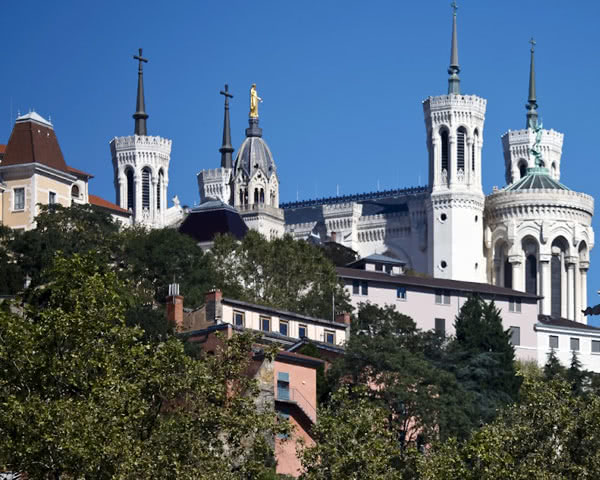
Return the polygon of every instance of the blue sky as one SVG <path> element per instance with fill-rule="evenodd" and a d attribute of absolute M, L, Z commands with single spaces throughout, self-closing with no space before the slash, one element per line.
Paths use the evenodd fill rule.
<path fill-rule="evenodd" d="M 132 134 L 137 64 L 132 58 L 140 46 L 150 61 L 145 68 L 146 101 L 149 133 L 173 139 L 169 191 L 190 206 L 199 201 L 195 173 L 219 164 L 223 100 L 218 91 L 226 82 L 235 96 L 231 104 L 233 145 L 240 145 L 247 123 L 249 87 L 254 81 L 264 102 L 260 108 L 261 126 L 277 162 L 283 201 L 352 193 L 424 184 L 427 177 L 425 133 L 421 101 L 428 96 L 446 93 L 452 11 L 447 0 L 400 1 L 334 1 L 230 0 L 226 2 L 202 1 L 7 2 L 3 7 L 3 63 L 0 96 L 0 143 L 6 143 L 18 111 L 24 113 L 33 108 L 45 117 L 51 116 L 67 163 L 95 174 L 90 191 L 115 201 L 109 143 L 112 137 Z M 509 0 L 502 2 L 466 0 L 459 2 L 459 52 L 462 92 L 486 97 L 488 105 L 484 136 L 483 165 L 484 191 L 504 186 L 504 167 L 500 137 L 506 130 L 524 127 L 530 36 L 537 40 L 536 60 L 539 112 L 545 126 L 565 133 L 561 181 L 572 189 L 596 195 L 599 189 L 598 132 L 594 114 L 598 110 L 597 81 L 600 75 L 599 1 Z M 595 292 L 600 288 L 600 265 L 596 265 L 594 250 L 588 283 L 590 304 L 600 300 Z"/>

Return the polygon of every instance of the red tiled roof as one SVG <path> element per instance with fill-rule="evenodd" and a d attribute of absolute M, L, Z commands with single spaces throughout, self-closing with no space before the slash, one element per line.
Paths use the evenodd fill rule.
<path fill-rule="evenodd" d="M 32 163 L 40 163 L 52 168 L 66 172 L 68 172 L 68 168 L 66 164 L 54 131 L 51 127 L 31 120 L 26 121 L 16 122 L 13 129 L 6 148 L 2 166 Z"/>
<path fill-rule="evenodd" d="M 88 173 L 70 166 L 67 166 L 67 171 L 77 176 L 92 178 L 95 176 L 93 175 Z"/>
<path fill-rule="evenodd" d="M 122 208 L 117 205 L 102 198 L 93 194 L 89 194 L 89 203 L 96 206 L 110 210 L 116 211 L 116 212 L 130 215 L 129 211 Z"/>
<path fill-rule="evenodd" d="M 5 153 L 6 147 L 6 145 L 0 144 L 0 154 L 1 154 Z"/>

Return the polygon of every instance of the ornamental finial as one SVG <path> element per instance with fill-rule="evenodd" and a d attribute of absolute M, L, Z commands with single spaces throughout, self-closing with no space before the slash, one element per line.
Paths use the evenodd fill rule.
<path fill-rule="evenodd" d="M 460 82 L 459 75 L 460 69 L 458 61 L 458 53 L 457 30 L 456 12 L 458 7 L 454 0 L 451 5 L 453 12 L 453 19 L 451 43 L 451 52 L 450 65 L 448 69 L 449 78 L 448 81 L 448 94 L 460 94 Z"/>

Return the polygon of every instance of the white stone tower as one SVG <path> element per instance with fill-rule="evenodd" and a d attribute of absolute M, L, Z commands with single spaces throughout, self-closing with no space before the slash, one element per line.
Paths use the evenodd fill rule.
<path fill-rule="evenodd" d="M 135 123 L 134 136 L 115 137 L 110 143 L 114 173 L 114 177 L 116 193 L 116 202 L 120 207 L 133 211 L 132 220 L 134 224 L 141 224 L 151 228 L 159 228 L 176 223 L 182 218 L 183 213 L 176 196 L 174 200 L 174 207 L 167 208 L 168 171 L 172 141 L 158 136 L 148 136 L 146 126 L 148 115 L 145 111 L 145 104 L 143 78 L 143 63 L 148 61 L 142 57 L 142 49 L 139 49 L 139 55 L 133 57 L 139 61 L 136 111 L 133 116 Z"/>
<path fill-rule="evenodd" d="M 223 137 L 222 145 L 219 150 L 221 154 L 221 168 L 203 170 L 197 174 L 198 185 L 201 201 L 203 203 L 211 199 L 217 199 L 227 204 L 232 204 L 231 191 L 232 167 L 232 154 L 234 150 L 231 144 L 229 105 L 229 99 L 234 97 L 229 92 L 228 86 L 226 83 L 224 90 L 219 92 L 225 97 Z"/>
<path fill-rule="evenodd" d="M 435 277 L 460 280 L 485 282 L 486 278 L 486 268 L 483 250 L 483 224 L 484 198 L 481 181 L 481 154 L 486 106 L 486 100 L 474 95 L 462 95 L 460 89 L 456 20 L 456 4 L 454 7 L 448 87 L 448 94 L 429 98 L 423 102 L 427 135 L 427 143 L 429 155 L 429 185 L 431 192 L 427 207 L 428 225 L 428 252 L 429 273 Z"/>
<path fill-rule="evenodd" d="M 262 130 L 259 125 L 257 101 L 260 100 L 256 94 L 255 85 L 251 90 L 251 108 L 249 120 L 249 126 L 246 130 L 246 137 L 238 151 L 233 169 L 232 186 L 233 205 L 237 209 L 249 228 L 256 230 L 268 238 L 275 238 L 283 235 L 285 229 L 283 212 L 279 207 L 279 182 L 272 153 L 262 137 Z"/>

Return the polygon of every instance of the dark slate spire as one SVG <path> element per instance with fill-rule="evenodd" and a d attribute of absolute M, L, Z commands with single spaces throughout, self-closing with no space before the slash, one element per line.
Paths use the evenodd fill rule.
<path fill-rule="evenodd" d="M 530 64 L 529 87 L 528 103 L 526 104 L 527 112 L 527 119 L 526 128 L 534 128 L 537 123 L 538 116 L 537 109 L 538 106 L 536 100 L 535 70 L 534 55 L 536 43 L 533 38 L 530 41 L 531 46 L 530 53 L 531 51 Z"/>
<path fill-rule="evenodd" d="M 453 9 L 453 21 L 451 45 L 450 65 L 448 69 L 449 78 L 448 81 L 448 94 L 460 94 L 460 82 L 459 75 L 460 69 L 458 61 L 458 53 L 457 30 L 456 17 L 457 5 L 454 0 L 451 5 Z"/>
<path fill-rule="evenodd" d="M 144 87 L 143 84 L 143 62 L 148 62 L 148 59 L 142 57 L 142 48 L 139 48 L 139 55 L 135 55 L 133 58 L 139 61 L 138 78 L 137 98 L 136 107 L 136 111 L 133 115 L 135 122 L 135 134 L 138 135 L 143 136 L 147 135 L 146 121 L 149 115 L 145 111 Z"/>
<path fill-rule="evenodd" d="M 220 94 L 225 96 L 223 136 L 222 145 L 219 151 L 221 154 L 221 167 L 228 168 L 232 168 L 232 154 L 234 150 L 231 144 L 230 122 L 229 107 L 229 98 L 233 98 L 233 95 L 228 92 L 228 84 L 225 84 L 224 89 L 220 91 Z"/>

